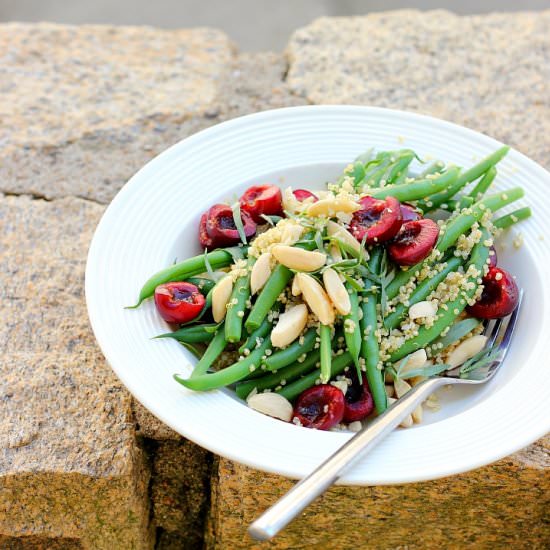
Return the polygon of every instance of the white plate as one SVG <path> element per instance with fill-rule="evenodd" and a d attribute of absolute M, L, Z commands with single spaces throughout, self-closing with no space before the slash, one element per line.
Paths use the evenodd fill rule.
<path fill-rule="evenodd" d="M 410 147 L 419 153 L 467 167 L 502 145 L 489 137 L 443 121 L 411 113 L 368 107 L 346 106 L 314 106 L 267 111 L 226 122 L 181 141 L 148 163 L 126 184 L 107 209 L 95 233 L 89 253 L 85 282 L 88 308 L 95 335 L 110 365 L 135 397 L 155 415 L 179 433 L 211 451 L 256 468 L 293 477 L 303 477 L 351 436 L 346 433 L 320 432 L 286 424 L 250 410 L 228 391 L 192 393 L 172 380 L 173 373 L 189 373 L 195 360 L 175 341 L 154 341 L 149 338 L 168 329 L 149 301 L 137 310 L 124 310 L 124 306 L 135 303 L 141 284 L 155 271 L 197 253 L 197 224 L 200 214 L 212 204 L 239 193 L 251 184 L 268 182 L 314 188 L 335 177 L 346 164 L 370 146 L 382 149 Z M 341 483 L 370 485 L 419 481 L 461 472 L 492 462 L 527 445 L 550 430 L 550 314 L 550 287 L 542 282 L 550 270 L 550 252 L 545 235 L 550 235 L 550 174 L 517 151 L 511 151 L 499 166 L 498 189 L 522 185 L 535 216 L 520 225 L 525 243 L 517 252 L 510 244 L 499 257 L 501 264 L 510 269 L 526 292 L 519 325 L 508 358 L 497 378 L 486 387 L 470 390 L 441 392 L 442 410 L 427 418 L 427 423 L 409 430 L 397 430 L 346 474 Z"/>

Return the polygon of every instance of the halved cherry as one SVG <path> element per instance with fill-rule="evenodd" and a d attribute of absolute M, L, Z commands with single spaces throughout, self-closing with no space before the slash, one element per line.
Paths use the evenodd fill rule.
<path fill-rule="evenodd" d="M 411 266 L 426 258 L 434 247 L 439 235 L 439 227 L 433 220 L 425 218 L 418 220 L 404 223 L 395 238 L 388 244 L 387 248 L 390 258 L 399 265 Z"/>
<path fill-rule="evenodd" d="M 362 208 L 354 213 L 350 226 L 350 230 L 357 240 L 361 241 L 366 237 L 366 244 L 381 243 L 389 240 L 395 236 L 399 230 L 402 224 L 402 215 L 399 201 L 392 197 L 388 197 L 384 200 L 380 200 L 367 196 L 359 201 Z"/>
<path fill-rule="evenodd" d="M 319 200 L 317 196 L 313 193 L 308 190 L 302 189 L 295 189 L 297 190 L 293 190 L 293 194 L 297 200 L 301 202 L 310 198 L 313 198 L 312 202 L 316 202 Z"/>
<path fill-rule="evenodd" d="M 206 214 L 206 219 L 205 224 L 206 232 L 211 241 L 211 247 L 222 247 L 234 245 L 240 243 L 240 237 L 233 218 L 233 212 L 230 206 L 223 204 L 216 204 L 210 208 Z M 245 234 L 247 238 L 255 234 L 256 229 L 256 225 L 248 213 L 241 211 L 241 218 L 243 225 Z"/>
<path fill-rule="evenodd" d="M 186 282 L 171 282 L 157 286 L 155 290 L 154 297 L 156 307 L 159 313 L 164 320 L 170 323 L 185 323 L 194 319 L 199 315 L 203 308 L 205 303 L 205 298 L 196 285 Z"/>
<path fill-rule="evenodd" d="M 245 191 L 240 200 L 241 210 L 247 212 L 255 222 L 259 222 L 263 221 L 261 215 L 282 215 L 283 211 L 282 206 L 282 195 L 279 187 L 272 185 L 263 185 L 259 186 L 252 186 Z"/>
<path fill-rule="evenodd" d="M 342 421 L 345 407 L 344 396 L 340 389 L 328 384 L 321 384 L 309 388 L 300 394 L 295 405 L 293 419 L 298 419 L 302 426 L 322 430 L 327 430 L 334 426 Z"/>
<path fill-rule="evenodd" d="M 201 217 L 199 224 L 199 241 L 200 245 L 204 248 L 213 249 L 213 242 L 209 235 L 208 235 L 206 227 L 207 213 L 204 213 Z"/>
<path fill-rule="evenodd" d="M 423 218 L 422 213 L 413 206 L 409 204 L 405 203 L 401 203 L 400 207 L 401 209 L 402 219 L 403 223 L 410 221 L 415 221 Z"/>
<path fill-rule="evenodd" d="M 491 267 L 485 277 L 483 277 L 483 289 L 481 297 L 473 306 L 468 306 L 467 311 L 475 317 L 485 319 L 494 319 L 504 317 L 508 315 L 516 308 L 519 298 L 519 291 L 516 283 L 512 276 L 506 270 L 496 267 Z"/>
<path fill-rule="evenodd" d="M 354 374 L 352 385 L 349 385 L 345 395 L 345 406 L 343 420 L 346 423 L 362 420 L 371 414 L 374 408 L 374 403 L 365 374 L 362 375 L 363 380 L 360 384 L 356 374 Z"/>

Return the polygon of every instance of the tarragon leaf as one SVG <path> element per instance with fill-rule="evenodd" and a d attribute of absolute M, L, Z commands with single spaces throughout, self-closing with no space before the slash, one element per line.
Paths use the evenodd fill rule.
<path fill-rule="evenodd" d="M 242 221 L 240 204 L 237 200 L 231 207 L 234 223 L 237 229 L 240 239 L 245 246 L 247 244 L 247 240 Z"/>

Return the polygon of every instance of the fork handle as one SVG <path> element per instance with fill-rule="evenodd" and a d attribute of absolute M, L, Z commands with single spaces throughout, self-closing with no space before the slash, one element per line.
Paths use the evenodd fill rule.
<path fill-rule="evenodd" d="M 309 475 L 301 480 L 287 493 L 250 525 L 248 532 L 255 540 L 269 540 L 282 529 L 314 500 L 336 482 L 344 471 L 384 439 L 389 433 L 436 389 L 450 381 L 439 378 L 434 378 L 424 381 L 416 386 L 381 415 L 352 437 L 340 448 Z"/>

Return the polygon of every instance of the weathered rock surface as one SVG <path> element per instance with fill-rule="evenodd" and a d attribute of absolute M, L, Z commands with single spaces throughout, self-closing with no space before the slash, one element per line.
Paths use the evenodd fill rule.
<path fill-rule="evenodd" d="M 433 481 L 402 486 L 374 487 L 334 487 L 310 506 L 270 544 L 270 548 L 299 550 L 313 548 L 332 550 L 354 550 L 359 546 L 371 549 L 406 548 L 415 549 L 462 548 L 547 548 L 550 540 L 550 480 L 547 472 L 550 467 L 550 436 L 530 447 L 534 460 L 521 452 L 494 464 L 469 473 Z M 218 470 L 218 483 L 213 486 L 213 498 L 207 549 L 259 549 L 265 546 L 251 540 L 246 533 L 247 526 L 264 510 L 292 487 L 293 482 L 220 459 Z"/>
<path fill-rule="evenodd" d="M 96 345 L 88 324 L 83 292 L 84 262 L 89 239 L 103 209 L 96 204 L 72 197 L 50 202 L 22 197 L 0 198 L 0 269 L 2 276 L 0 311 L 4 321 L 0 327 L 0 341 L 3 352 L 0 369 L 0 534 L 77 540 L 85 548 L 111 548 L 126 541 L 138 548 L 147 548 L 152 540 L 149 530 L 148 472 L 141 448 L 136 445 L 129 396 L 107 365 Z"/>
<path fill-rule="evenodd" d="M 547 90 L 550 79 L 550 42 L 547 31 L 550 26 L 550 11 L 535 13 L 494 14 L 463 17 L 444 11 L 423 12 L 412 10 L 372 13 L 366 17 L 322 18 L 295 32 L 287 48 L 289 62 L 288 83 L 292 90 L 313 104 L 351 103 L 410 110 L 446 119 L 488 134 L 518 149 L 535 160 L 549 166 L 550 140 L 541 138 L 545 122 L 550 119 L 550 95 Z"/>
<path fill-rule="evenodd" d="M 550 109 L 546 88 L 550 69 L 549 12 L 461 18 L 445 12 L 405 11 L 354 18 L 322 19 L 296 32 L 288 47 L 288 63 L 278 54 L 238 55 L 224 34 L 210 29 L 167 31 L 144 28 L 0 24 L 0 194 L 0 314 L 0 336 L 0 548 L 152 548 L 191 548 L 200 544 L 212 457 L 167 428 L 130 397 L 105 363 L 88 324 L 83 291 L 84 266 L 89 242 L 103 209 L 129 177 L 155 155 L 182 138 L 225 119 L 264 109 L 309 103 L 357 103 L 409 109 L 446 118 L 496 136 L 548 166 L 550 143 L 544 132 Z M 544 440 L 492 466 L 446 480 L 391 488 L 335 488 L 272 546 L 283 548 L 355 548 L 359 539 L 369 548 L 450 546 L 492 548 L 506 545 L 542 548 L 550 537 L 548 530 L 548 440 Z M 211 478 L 213 495 L 207 542 L 211 548 L 255 548 L 245 531 L 248 522 L 292 484 L 220 459 Z"/>

